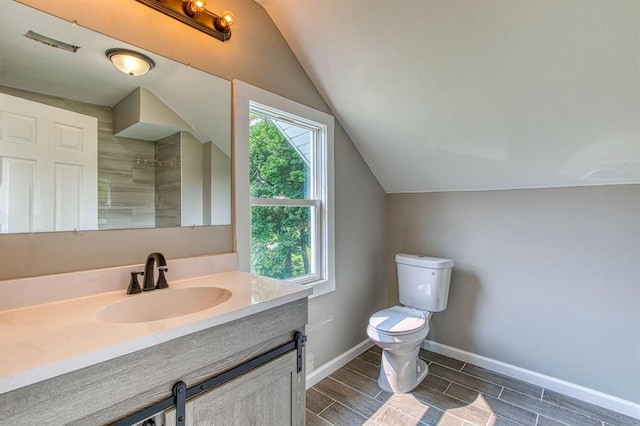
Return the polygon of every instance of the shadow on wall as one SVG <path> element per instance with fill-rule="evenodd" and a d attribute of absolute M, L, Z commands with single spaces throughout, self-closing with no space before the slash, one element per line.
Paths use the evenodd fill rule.
<path fill-rule="evenodd" d="M 473 336 L 477 336 L 475 329 L 477 309 L 482 298 L 482 283 L 474 272 L 463 265 L 456 263 L 452 271 L 451 281 L 447 309 L 432 316 L 431 323 L 431 330 L 427 339 L 451 346 L 465 349 L 473 352 L 476 348 Z M 447 327 L 455 327 L 455 333 L 447 331 Z"/>
<path fill-rule="evenodd" d="M 306 329 L 307 339 L 308 339 L 306 347 L 306 370 L 307 374 L 313 371 L 322 365 L 317 365 L 315 350 L 316 350 L 315 340 L 323 341 L 323 339 L 327 339 L 334 329 L 334 324 L 335 320 L 332 312 L 324 310 L 317 311 L 310 306 L 309 313 L 309 320 Z"/>

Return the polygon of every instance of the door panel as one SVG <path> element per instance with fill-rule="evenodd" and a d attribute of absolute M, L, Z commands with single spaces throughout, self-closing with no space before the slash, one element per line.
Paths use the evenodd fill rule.
<path fill-rule="evenodd" d="M 0 183 L 0 232 L 27 232 L 60 231 L 97 229 L 97 118 L 0 93 L 0 163 L 4 166 Z M 18 160 L 30 163 L 35 169 L 35 177 L 27 183 L 16 179 Z M 6 173 L 13 174 L 13 179 L 4 179 Z M 5 167 L 15 168 L 7 173 Z"/>
<path fill-rule="evenodd" d="M 186 405 L 186 426 L 207 426 L 211 425 L 222 426 L 267 425 L 300 425 L 304 423 L 304 403 L 299 396 L 304 394 L 304 387 L 298 376 L 305 374 L 296 372 L 297 359 L 294 351 L 252 370 L 237 378 L 188 401 Z M 172 426 L 176 424 L 175 409 L 165 412 L 165 426 Z"/>

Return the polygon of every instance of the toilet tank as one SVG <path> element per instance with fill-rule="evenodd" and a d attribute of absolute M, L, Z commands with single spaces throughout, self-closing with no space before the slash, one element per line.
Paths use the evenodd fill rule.
<path fill-rule="evenodd" d="M 437 312 L 445 310 L 447 306 L 451 274 L 454 264 L 453 260 L 400 253 L 395 256 L 397 271 L 399 294 L 399 302 L 403 305 L 424 311 Z"/>

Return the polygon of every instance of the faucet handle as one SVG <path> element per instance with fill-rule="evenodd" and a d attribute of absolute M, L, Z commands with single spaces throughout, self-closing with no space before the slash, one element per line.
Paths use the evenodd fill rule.
<path fill-rule="evenodd" d="M 139 283 L 137 277 L 139 275 L 143 275 L 143 272 L 130 272 L 131 276 L 128 288 L 126 293 L 129 294 L 136 294 L 141 292 L 140 284 Z"/>
<path fill-rule="evenodd" d="M 161 266 L 163 267 L 158 267 L 159 274 L 157 282 L 155 288 L 158 289 L 168 288 L 169 286 L 168 284 L 164 273 L 168 271 L 168 267 L 166 266 Z"/>

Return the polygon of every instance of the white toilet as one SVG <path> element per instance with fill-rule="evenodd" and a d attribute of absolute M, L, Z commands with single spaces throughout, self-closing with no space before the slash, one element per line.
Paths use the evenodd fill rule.
<path fill-rule="evenodd" d="M 383 350 L 378 384 L 385 391 L 397 393 L 409 392 L 422 382 L 428 372 L 427 364 L 418 357 L 421 345 L 429 333 L 429 321 L 433 312 L 443 311 L 447 306 L 451 272 L 454 264 L 452 260 L 400 253 L 396 255 L 399 301 L 404 306 L 396 306 L 374 313 L 370 319 L 367 333 L 370 339 Z"/>

